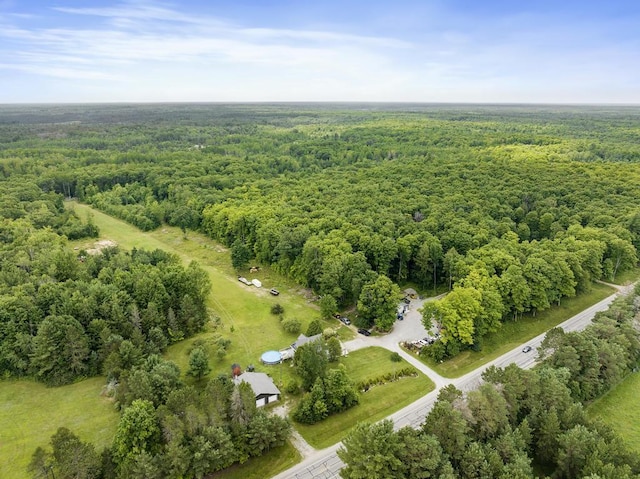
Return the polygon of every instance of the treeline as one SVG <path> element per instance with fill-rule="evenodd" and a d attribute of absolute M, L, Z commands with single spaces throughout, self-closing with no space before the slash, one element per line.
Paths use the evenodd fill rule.
<path fill-rule="evenodd" d="M 98 237 L 98 229 L 89 217 L 87 222 L 82 222 L 73 211 L 65 210 L 62 196 L 53 192 L 45 192 L 32 181 L 24 178 L 17 177 L 10 180 L 1 181 L 2 195 L 0 199 L 0 219 L 9 220 L 16 220 L 21 219 L 25 220 L 25 225 L 31 225 L 35 228 L 50 228 L 58 234 L 63 235 L 72 240 L 88 237 Z M 10 239 L 10 223 L 6 220 L 0 226 L 4 232 L 6 242 Z"/>
<path fill-rule="evenodd" d="M 208 317 L 205 301 L 210 285 L 207 274 L 195 262 L 184 268 L 178 258 L 161 251 L 134 250 L 130 252 L 121 251 L 116 247 L 107 248 L 96 254 L 71 250 L 64 238 L 49 228 L 38 228 L 26 219 L 5 220 L 0 225 L 0 372 L 4 377 L 30 375 L 50 385 L 66 384 L 80 378 L 102 373 L 116 378 L 142 356 L 163 351 L 169 344 L 200 331 Z"/>
<path fill-rule="evenodd" d="M 93 112 L 76 107 L 24 111 L 25 124 L 0 124 L 0 138 L 8 138 L 0 150 L 0 172 L 6 177 L 24 177 L 46 191 L 75 197 L 148 231 L 165 222 L 186 229 L 198 229 L 230 247 L 237 267 L 255 258 L 344 307 L 358 303 L 364 287 L 384 275 L 399 284 L 409 282 L 433 290 L 462 281 L 479 257 L 486 262 L 489 278 L 496 274 L 505 286 L 510 279 L 494 269 L 506 260 L 516 278 L 525 277 L 523 299 L 503 288 L 501 319 L 543 309 L 557 299 L 557 291 L 544 297 L 538 290 L 543 282 L 554 283 L 556 275 L 567 279 L 567 267 L 573 276 L 559 298 L 584 287 L 585 278 L 611 280 L 637 262 L 636 251 L 640 244 L 640 212 L 636 185 L 640 180 L 636 163 L 640 149 L 630 129 L 639 116 L 638 109 L 479 107 L 282 105 L 160 106 L 112 106 Z M 583 263 L 587 260 L 562 241 L 573 235 L 578 240 L 605 243 L 599 265 Z M 477 343 L 486 327 L 477 324 L 461 344 Z M 48 115 L 53 119 L 76 117 L 80 124 L 37 123 Z M 533 252 L 542 260 L 525 266 L 523 256 Z M 10 107 L 10 118 L 19 118 L 19 112 Z"/>
<path fill-rule="evenodd" d="M 62 427 L 51 437 L 50 448 L 38 448 L 33 454 L 29 469 L 34 479 L 49 477 L 50 470 L 57 478 L 120 479 L 200 478 L 234 464 L 262 454 L 285 443 L 290 433 L 290 424 L 284 419 L 257 408 L 253 391 L 247 383 L 234 384 L 228 377 L 220 376 L 211 380 L 203 387 L 184 386 L 179 380 L 173 384 L 157 381 L 147 385 L 147 393 L 156 393 L 157 403 L 150 399 L 134 398 L 123 411 L 111 446 L 98 453 L 92 444 L 83 442 L 70 430 Z M 177 369 L 176 365 L 151 355 L 145 362 L 144 369 Z"/>
<path fill-rule="evenodd" d="M 553 240 L 529 241 L 520 242 L 515 234 L 508 233 L 480 248 L 472 250 L 464 257 L 450 251 L 445 259 L 449 276 L 455 283 L 453 290 L 443 299 L 426 303 L 423 309 L 423 322 L 429 330 L 434 320 L 441 328 L 441 339 L 423 351 L 437 361 L 456 354 L 464 347 L 471 345 L 477 349 L 481 349 L 483 336 L 498 329 L 502 320 L 515 320 L 525 312 L 535 313 L 560 303 L 562 299 L 588 290 L 592 281 L 613 276 L 620 270 L 631 268 L 637 263 L 636 251 L 632 244 L 613 233 L 601 229 L 572 225 L 565 231 L 558 233 Z"/>
<path fill-rule="evenodd" d="M 438 477 L 445 478 L 529 478 L 546 476 L 558 479 L 591 478 L 640 478 L 640 455 L 630 451 L 618 435 L 602 422 L 590 420 L 585 413 L 582 403 L 603 393 L 637 367 L 640 356 L 640 344 L 636 320 L 639 304 L 639 290 L 633 297 L 617 300 L 609 311 L 599 314 L 585 332 L 564 334 L 555 329 L 548 334 L 540 350 L 543 360 L 541 365 L 533 370 L 522 370 L 513 364 L 503 369 L 491 367 L 483 375 L 485 382 L 479 389 L 464 394 L 451 385 L 441 390 L 438 400 L 419 429 L 404 428 L 396 432 L 389 420 L 374 425 L 361 423 L 348 436 L 338 454 L 347 466 L 340 472 L 344 479 L 367 477 L 404 478 Z"/>

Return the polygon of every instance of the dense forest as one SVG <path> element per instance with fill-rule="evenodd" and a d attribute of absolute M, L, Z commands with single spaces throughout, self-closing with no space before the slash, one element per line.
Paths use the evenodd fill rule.
<path fill-rule="evenodd" d="M 331 296 L 341 308 L 359 303 L 366 310 L 371 291 L 386 283 L 378 277 L 387 277 L 399 284 L 410 282 L 426 289 L 446 286 L 455 292 L 429 313 L 443 324 L 443 347 L 434 354 L 448 356 L 465 347 L 481 347 L 482 336 L 526 312 L 534 313 L 584 290 L 595 280 L 613 281 L 619 273 L 636 265 L 640 240 L 640 215 L 637 162 L 640 154 L 637 108 L 397 105 L 139 105 L 34 107 L 4 107 L 0 119 L 0 173 L 12 183 L 24 181 L 46 193 L 75 197 L 143 229 L 154 229 L 164 222 L 184 229 L 198 229 L 232 248 L 234 265 L 240 267 L 253 259 L 268 264 L 324 297 Z M 387 329 L 393 324 L 393 309 L 382 305 L 359 317 L 359 326 Z M 19 195 L 5 198 L 4 216 L 21 217 Z"/>
<path fill-rule="evenodd" d="M 640 242 L 640 109 L 634 108 L 407 105 L 202 105 L 1 106 L 0 120 L 0 372 L 5 378 L 28 376 L 55 386 L 100 373 L 107 376 L 122 414 L 113 446 L 100 454 L 64 427 L 58 431 L 47 449 L 38 449 L 32 460 L 33 477 L 45 477 L 52 463 L 62 478 L 81 467 L 89 477 L 200 477 L 283 444 L 289 433 L 289 423 L 255 409 L 251 393 L 221 377 L 195 387 L 183 385 L 177 365 L 160 357 L 167 346 L 199 332 L 210 317 L 204 303 L 211 287 L 206 274 L 195 262 L 185 267 L 178 258 L 161 251 L 127 250 L 107 246 L 98 254 L 71 248 L 67 240 L 98 236 L 96 225 L 64 208 L 64 198 L 76 198 L 147 231 L 165 224 L 202 232 L 229 247 L 234 266 L 241 268 L 254 261 L 270 266 L 320 295 L 323 312 L 357 306 L 356 326 L 388 330 L 394 323 L 400 285 L 411 284 L 426 292 L 451 291 L 424 309 L 425 323 L 439 322 L 443 337 L 427 351 L 438 361 L 467 348 L 482 349 L 482 336 L 527 313 L 534 314 L 588 289 L 594 280 L 610 281 L 637 265 Z M 446 477 L 530 477 L 534 467 L 559 477 L 629 477 L 640 472 L 639 463 L 604 426 L 587 421 L 580 405 L 604 392 L 638 364 L 638 340 L 629 322 L 638 309 L 631 300 L 600 320 L 585 336 L 552 332 L 543 346 L 544 367 L 533 372 L 491 370 L 482 389 L 466 396 L 447 389 L 421 432 L 393 432 L 389 424 L 359 427 L 369 437 L 373 427 L 386 445 L 409 444 L 393 453 L 398 470 L 387 477 L 420 477 L 415 468 Z M 358 403 L 348 379 L 339 371 L 309 378 L 296 418 L 309 424 Z M 433 463 L 413 466 L 412 460 L 429 451 Z M 330 405 L 327 391 L 340 389 L 340 401 Z M 350 448 L 359 440 L 355 431 L 344 458 L 351 468 Z M 347 468 L 345 477 L 365 477 Z"/>

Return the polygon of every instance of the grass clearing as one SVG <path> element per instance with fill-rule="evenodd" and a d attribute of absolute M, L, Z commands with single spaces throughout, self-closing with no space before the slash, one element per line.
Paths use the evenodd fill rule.
<path fill-rule="evenodd" d="M 158 248 L 177 255 L 186 263 L 195 259 L 208 274 L 212 283 L 212 289 L 208 299 L 208 306 L 221 320 L 221 325 L 215 332 L 210 324 L 203 333 L 171 346 L 164 356 L 177 363 L 184 374 L 188 368 L 188 354 L 195 340 L 201 340 L 209 344 L 217 332 L 232 341 L 226 356 L 220 360 L 215 356 L 215 346 L 209 347 L 212 375 L 229 372 L 232 364 L 237 363 L 244 367 L 251 364 L 259 371 L 271 374 L 275 379 L 282 375 L 284 383 L 291 374 L 285 365 L 281 372 L 260 363 L 260 355 L 268 350 L 285 348 L 295 341 L 298 335 L 286 333 L 282 328 L 278 317 L 270 313 L 271 306 L 279 302 L 284 308 L 284 318 L 296 318 L 302 322 L 301 332 L 305 332 L 309 322 L 320 317 L 318 307 L 309 301 L 298 285 L 275 272 L 269 267 L 261 267 L 257 273 L 250 273 L 248 269 L 240 273 L 249 279 L 259 279 L 263 285 L 262 289 L 244 285 L 237 281 L 237 274 L 231 264 L 229 251 L 214 241 L 199 233 L 189 232 L 186 239 L 179 228 L 165 226 L 150 232 L 144 232 L 118 219 L 105 214 L 89 206 L 75 202 L 68 202 L 67 206 L 74 209 L 82 219 L 90 214 L 94 222 L 100 229 L 100 239 L 111 239 L 126 249 L 137 248 L 154 249 Z M 323 328 L 338 327 L 337 321 L 322 321 Z M 73 243 L 82 249 L 90 246 L 94 241 L 84 241 Z M 281 292 L 276 298 L 268 292 L 273 286 Z"/>
<path fill-rule="evenodd" d="M 99 395 L 106 380 L 102 377 L 96 377 L 66 386 L 51 388 L 30 380 L 7 380 L 0 382 L 0 403 L 2 407 L 0 417 L 0 477 L 18 479 L 30 477 L 26 469 L 37 446 L 48 447 L 51 436 L 62 426 L 67 427 L 83 440 L 93 443 L 98 451 L 111 444 L 118 423 L 119 415 L 110 399 Z"/>
<path fill-rule="evenodd" d="M 593 283 L 591 291 L 572 298 L 564 299 L 559 307 L 555 306 L 534 316 L 526 315 L 516 322 L 506 321 L 498 332 L 487 335 L 483 341 L 483 347 L 481 351 L 464 351 L 449 360 L 439 363 L 422 356 L 415 356 L 445 378 L 457 378 L 498 357 L 525 342 L 554 327 L 615 292 L 612 288 L 604 284 Z"/>
<path fill-rule="evenodd" d="M 616 276 L 616 280 L 611 283 L 615 284 L 620 285 L 625 285 L 637 281 L 640 277 L 640 267 L 636 267 L 632 269 L 625 271 L 621 273 Z"/>
<path fill-rule="evenodd" d="M 324 448 L 332 445 L 342 440 L 351 429 L 359 422 L 376 422 L 401 409 L 433 390 L 435 386 L 431 380 L 421 373 L 416 377 L 405 377 L 395 382 L 373 387 L 366 392 L 360 394 L 360 404 L 344 412 L 329 417 L 323 421 L 313 425 L 304 425 L 295 423 L 295 427 L 308 443 L 316 448 Z M 341 363 L 345 365 L 348 373 L 354 382 L 380 376 L 410 366 L 406 361 L 394 363 L 390 360 L 391 352 L 383 348 L 377 347 L 371 347 L 351 352 L 348 356 L 341 359 Z"/>
<path fill-rule="evenodd" d="M 275 449 L 259 457 L 249 459 L 246 463 L 233 466 L 222 471 L 206 476 L 210 479 L 262 479 L 274 476 L 290 468 L 301 460 L 301 455 L 294 446 L 288 442 L 283 446 Z"/>
<path fill-rule="evenodd" d="M 587 411 L 588 415 L 593 418 L 598 417 L 611 426 L 617 433 L 621 435 L 631 450 L 640 453 L 640 397 L 637 392 L 640 391 L 640 373 L 633 373 L 605 395 L 592 403 L 588 406 Z"/>

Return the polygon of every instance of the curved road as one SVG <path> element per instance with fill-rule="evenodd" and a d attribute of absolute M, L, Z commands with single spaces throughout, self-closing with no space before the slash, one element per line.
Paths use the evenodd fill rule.
<path fill-rule="evenodd" d="M 406 321 L 397 323 L 398 329 L 387 336 L 372 338 L 359 338 L 344 344 L 349 351 L 367 346 L 378 345 L 400 353 L 404 358 L 431 378 L 436 385 L 436 389 L 408 406 L 390 416 L 396 429 L 406 426 L 419 427 L 435 402 L 440 388 L 449 383 L 464 391 L 474 390 L 481 382 L 481 375 L 489 366 L 505 367 L 513 362 L 524 369 L 533 367 L 536 360 L 535 350 L 541 343 L 546 333 L 540 335 L 469 373 L 458 378 L 449 380 L 440 376 L 425 365 L 402 350 L 398 345 L 399 341 L 423 336 L 423 334 L 415 334 L 423 325 L 416 326 L 415 321 L 421 302 L 414 301 Z M 339 471 L 345 466 L 336 453 L 343 443 L 338 443 L 328 448 L 316 451 L 300 463 L 274 477 L 274 479 L 320 479 L 339 478 Z M 559 325 L 567 332 L 582 330 L 589 324 L 597 312 L 604 311 L 618 295 L 628 293 L 634 286 L 618 287 L 618 292 L 588 308 Z M 523 353 L 522 348 L 525 344 L 531 346 L 534 350 L 528 353 Z M 403 338 L 403 335 L 414 334 Z"/>

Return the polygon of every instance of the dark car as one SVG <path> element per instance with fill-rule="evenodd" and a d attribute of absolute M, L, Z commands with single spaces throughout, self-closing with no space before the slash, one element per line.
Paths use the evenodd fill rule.
<path fill-rule="evenodd" d="M 339 319 L 342 323 L 346 325 L 350 325 L 351 323 L 351 321 L 346 317 L 339 317 Z"/>
<path fill-rule="evenodd" d="M 363 328 L 359 328 L 361 329 L 358 329 L 358 333 L 362 334 L 366 336 L 370 336 L 371 332 L 368 330 Z"/>
<path fill-rule="evenodd" d="M 531 346 L 527 345 L 528 346 L 525 346 L 522 350 L 523 353 L 527 353 L 531 351 L 532 351 L 533 348 Z"/>
<path fill-rule="evenodd" d="M 278 296 L 280 294 L 278 290 L 276 289 L 271 289 L 270 292 L 273 296 Z"/>

